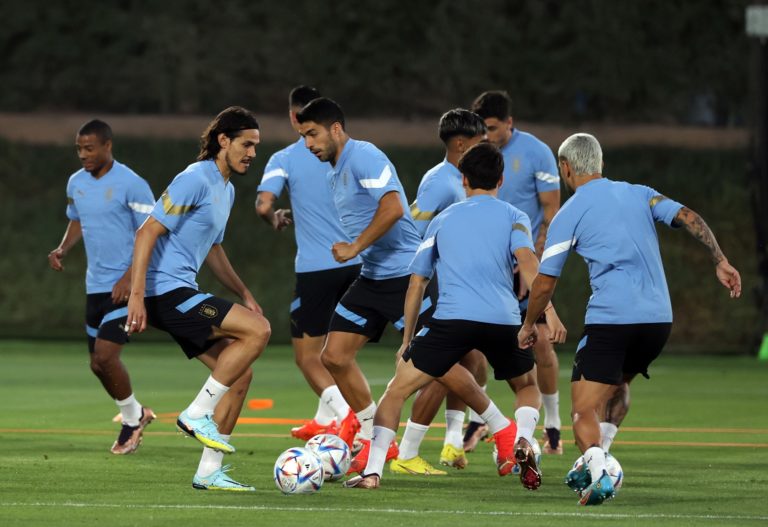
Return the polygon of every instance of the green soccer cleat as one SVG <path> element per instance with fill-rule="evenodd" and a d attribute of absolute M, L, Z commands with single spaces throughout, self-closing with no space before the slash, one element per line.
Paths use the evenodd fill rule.
<path fill-rule="evenodd" d="M 226 473 L 232 470 L 230 464 L 225 466 L 206 477 L 194 476 L 192 485 L 194 489 L 203 490 L 226 491 L 241 492 L 253 492 L 256 490 L 254 487 L 237 482 L 230 478 Z"/>
<path fill-rule="evenodd" d="M 191 418 L 185 409 L 179 416 L 177 420 L 177 426 L 179 430 L 198 440 L 202 444 L 212 449 L 229 454 L 235 452 L 235 447 L 224 440 L 219 434 L 217 425 L 209 414 L 197 419 Z"/>

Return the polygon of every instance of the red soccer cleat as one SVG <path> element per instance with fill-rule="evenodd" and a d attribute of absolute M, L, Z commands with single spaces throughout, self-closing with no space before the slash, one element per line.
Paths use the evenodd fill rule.
<path fill-rule="evenodd" d="M 351 449 L 353 446 L 355 436 L 360 429 L 360 424 L 354 411 L 350 409 L 346 417 L 341 422 L 336 433 Z"/>
<path fill-rule="evenodd" d="M 368 461 L 371 445 L 371 441 L 366 439 L 359 439 L 363 446 L 359 453 L 355 456 L 351 463 L 349 470 L 347 471 L 347 475 L 355 473 L 362 473 L 365 469 Z M 398 446 L 393 440 L 390 444 L 386 455 L 385 462 L 398 458 L 399 452 Z"/>
<path fill-rule="evenodd" d="M 320 424 L 314 419 L 311 420 L 306 422 L 301 427 L 295 427 L 291 429 L 291 435 L 295 438 L 306 441 L 319 434 L 337 434 L 337 428 L 334 420 L 330 424 L 324 425 Z"/>
<path fill-rule="evenodd" d="M 512 472 L 513 468 L 517 464 L 517 460 L 515 456 L 515 438 L 517 431 L 516 423 L 510 419 L 510 424 L 506 427 L 494 435 L 494 440 L 496 444 L 497 452 L 497 460 L 496 458 L 497 469 L 500 476 L 505 476 Z"/>

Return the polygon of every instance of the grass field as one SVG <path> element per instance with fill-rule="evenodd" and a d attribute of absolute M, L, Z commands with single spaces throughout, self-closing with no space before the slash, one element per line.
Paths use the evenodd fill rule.
<path fill-rule="evenodd" d="M 543 458 L 544 483 L 538 492 L 525 491 L 515 477 L 499 478 L 491 459 L 491 446 L 483 444 L 471 455 L 467 470 L 429 479 L 386 474 L 378 491 L 350 490 L 328 483 L 316 495 L 284 497 L 272 484 L 272 466 L 280 451 L 299 443 L 288 435 L 289 424 L 240 424 L 232 441 L 239 451 L 226 460 L 235 466 L 234 478 L 257 486 L 257 492 L 245 495 L 196 491 L 190 487 L 201 449 L 175 432 L 173 415 L 187 405 L 207 375 L 198 361 L 187 361 L 174 345 L 135 343 L 125 353 L 139 399 L 162 416 L 146 431 L 143 446 L 135 455 L 120 457 L 108 453 L 118 429 L 110 420 L 116 410 L 88 368 L 84 345 L 78 342 L 0 341 L 0 399 L 4 408 L 0 415 L 0 526 L 111 525 L 329 525 L 465 525 L 654 525 L 766 525 L 768 521 L 768 381 L 768 365 L 749 357 L 684 356 L 664 355 L 651 369 L 652 382 L 638 379 L 633 389 L 633 407 L 612 450 L 624 467 L 626 482 L 616 499 L 598 508 L 577 508 L 575 495 L 561 483 L 576 454 L 569 426 L 564 429 L 566 456 Z M 257 363 L 249 397 L 274 400 L 271 410 L 244 410 L 243 417 L 261 418 L 268 423 L 312 417 L 317 402 L 293 364 L 290 348 L 272 345 Z M 393 372 L 392 348 L 371 346 L 359 359 L 377 398 Z M 442 411 L 422 450 L 425 457 L 436 463 L 442 443 Z M 571 356 L 561 354 L 561 412 L 564 424 L 569 424 L 568 372 Z M 514 400 L 505 385 L 493 382 L 488 391 L 504 411 L 511 414 Z"/>

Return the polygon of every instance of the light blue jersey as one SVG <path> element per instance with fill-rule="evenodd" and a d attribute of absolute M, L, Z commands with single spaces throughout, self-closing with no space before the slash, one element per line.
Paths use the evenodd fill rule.
<path fill-rule="evenodd" d="M 408 267 L 421 240 L 412 219 L 408 213 L 409 207 L 405 194 L 394 167 L 383 152 L 370 143 L 349 139 L 345 145 L 338 162 L 332 171 L 328 175 L 336 207 L 344 230 L 350 239 L 355 240 L 371 222 L 379 205 L 379 200 L 389 192 L 397 192 L 405 212 L 401 218 L 380 238 L 360 254 L 363 261 L 362 276 L 372 279 L 381 280 L 409 275 Z"/>
<path fill-rule="evenodd" d="M 439 294 L 434 319 L 467 320 L 494 324 L 517 325 L 521 324 L 518 300 L 513 290 L 513 268 L 515 264 L 514 252 L 521 248 L 534 249 L 530 233 L 530 222 L 524 213 L 507 203 L 488 195 L 476 195 L 449 207 L 432 221 L 410 267 L 411 273 L 430 278 L 435 270 L 439 276 L 438 286 Z"/>
<path fill-rule="evenodd" d="M 532 235 L 535 242 L 537 238 L 539 229 L 543 220 L 543 209 L 540 203 L 538 193 L 559 190 L 560 182 L 556 160 L 552 152 L 548 146 L 531 134 L 514 129 L 509 141 L 500 150 L 504 158 L 504 181 L 498 192 L 498 198 L 511 204 L 523 211 L 530 219 L 533 230 Z"/>
<path fill-rule="evenodd" d="M 69 178 L 66 191 L 68 203 L 66 214 L 69 219 L 80 222 L 87 257 L 86 286 L 87 294 L 110 292 L 115 284 L 124 274 L 131 264 L 135 233 L 152 209 L 155 199 L 147 182 L 122 163 L 114 161 L 111 169 L 100 178 L 95 178 L 82 168 Z"/>
<path fill-rule="evenodd" d="M 423 177 L 419 185 L 416 199 L 411 206 L 411 214 L 419 234 L 423 237 L 431 220 L 452 204 L 464 200 L 466 196 L 462 181 L 462 175 L 456 166 L 444 159 L 441 163 L 429 170 Z"/>
<path fill-rule="evenodd" d="M 155 246 L 147 273 L 146 296 L 157 296 L 181 287 L 189 287 L 197 289 L 196 276 L 212 246 L 222 242 L 235 194 L 233 185 L 225 180 L 212 159 L 190 164 L 184 171 L 177 175 L 154 206 L 151 215 L 169 231 L 167 235 L 159 237 Z"/>
<path fill-rule="evenodd" d="M 546 275 L 559 276 L 571 247 L 584 258 L 588 266 L 592 291 L 587 307 L 586 324 L 668 323 L 672 321 L 672 310 L 658 243 L 655 221 L 671 224 L 682 205 L 661 195 L 652 188 L 599 178 L 580 186 L 559 211 L 550 226 L 539 272 Z"/>
<path fill-rule="evenodd" d="M 304 145 L 303 138 L 297 142 L 273 154 L 268 162 L 258 191 L 267 191 L 279 198 L 284 188 L 288 187 L 292 209 L 297 247 L 295 262 L 295 269 L 298 273 L 319 271 L 360 264 L 361 260 L 356 258 L 341 264 L 334 260 L 331 249 L 335 242 L 351 241 L 342 228 L 327 179 L 327 173 L 333 169 L 330 163 L 320 162 Z"/>

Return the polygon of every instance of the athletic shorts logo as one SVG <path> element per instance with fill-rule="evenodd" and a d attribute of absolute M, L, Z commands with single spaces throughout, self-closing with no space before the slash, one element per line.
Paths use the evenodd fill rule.
<path fill-rule="evenodd" d="M 199 314 L 204 317 L 212 319 L 218 315 L 218 311 L 216 307 L 206 304 L 202 304 L 199 310 Z"/>

